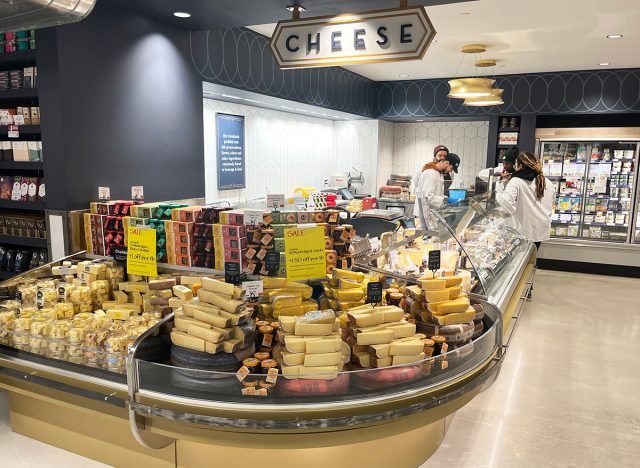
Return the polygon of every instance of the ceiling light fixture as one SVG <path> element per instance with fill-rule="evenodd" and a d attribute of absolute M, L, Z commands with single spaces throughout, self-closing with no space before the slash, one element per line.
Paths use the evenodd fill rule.
<path fill-rule="evenodd" d="M 306 9 L 304 6 L 300 5 L 289 5 L 291 6 L 287 6 L 286 9 L 291 12 L 292 12 L 297 9 L 302 12 L 306 11 Z"/>
<path fill-rule="evenodd" d="M 619 39 L 623 37 L 623 35 L 621 34 L 613 34 L 605 36 L 609 39 Z"/>
<path fill-rule="evenodd" d="M 598 64 L 598 65 L 602 67 L 609 66 L 612 64 L 609 62 L 602 62 Z"/>
<path fill-rule="evenodd" d="M 450 91 L 447 97 L 451 98 L 462 99 L 476 97 L 486 97 L 491 96 L 493 87 L 495 80 L 486 78 L 476 77 L 470 78 L 457 78 L 449 81 Z M 486 46 L 481 44 L 471 44 L 463 47 L 461 53 L 463 54 L 456 76 L 464 59 L 467 54 L 479 54 L 486 51 Z"/>
<path fill-rule="evenodd" d="M 187 12 L 175 12 L 172 14 L 176 17 L 181 18 L 190 18 L 191 16 L 191 14 Z"/>
<path fill-rule="evenodd" d="M 434 39 L 433 41 L 432 39 L 432 43 L 437 43 L 440 41 L 438 39 Z"/>
<path fill-rule="evenodd" d="M 407 78 L 411 75 L 407 74 L 401 74 L 397 76 L 399 76 L 399 78 Z"/>
<path fill-rule="evenodd" d="M 417 119 L 416 122 L 424 122 L 424 120 L 422 119 Z"/>
<path fill-rule="evenodd" d="M 490 96 L 474 97 L 466 98 L 464 102 L 464 106 L 477 107 L 484 106 L 501 105 L 505 103 L 502 97 L 504 90 L 497 88 L 492 88 Z"/>

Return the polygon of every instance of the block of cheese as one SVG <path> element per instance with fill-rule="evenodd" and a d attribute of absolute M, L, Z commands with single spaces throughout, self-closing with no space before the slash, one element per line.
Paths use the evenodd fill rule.
<path fill-rule="evenodd" d="M 291 307 L 301 306 L 302 304 L 303 298 L 301 293 L 283 293 L 281 294 L 277 294 L 270 297 L 270 301 L 275 311 L 279 309 Z"/>
<path fill-rule="evenodd" d="M 120 282 L 117 288 L 121 291 L 132 292 L 149 293 L 150 289 L 149 287 L 149 283 L 139 282 Z"/>
<path fill-rule="evenodd" d="M 425 357 L 425 352 L 421 352 L 414 355 L 397 355 L 393 356 L 392 365 L 397 365 L 408 364 L 422 361 Z"/>
<path fill-rule="evenodd" d="M 369 327 L 380 325 L 384 323 L 384 314 L 382 313 L 370 311 L 365 311 L 358 313 L 351 310 L 347 312 L 347 316 L 349 323 L 356 326 L 360 328 Z"/>
<path fill-rule="evenodd" d="M 383 358 L 379 358 L 374 356 L 371 357 L 371 362 L 372 366 L 377 368 L 382 367 L 386 367 L 391 366 L 393 361 L 393 357 L 389 356 Z"/>
<path fill-rule="evenodd" d="M 473 320 L 476 312 L 472 307 L 469 307 L 466 312 L 458 313 L 452 313 L 445 315 L 437 315 L 433 314 L 431 318 L 434 322 L 441 326 L 458 324 L 467 323 Z"/>
<path fill-rule="evenodd" d="M 223 343 L 224 343 L 223 351 L 226 353 L 230 354 L 235 352 L 239 350 L 241 345 L 242 345 L 242 341 L 234 338 L 234 339 L 225 340 Z"/>
<path fill-rule="evenodd" d="M 221 328 L 226 328 L 231 326 L 231 319 L 215 314 L 196 309 L 193 314 L 193 318 L 216 327 Z"/>
<path fill-rule="evenodd" d="M 126 303 L 130 302 L 126 293 L 122 291 L 114 291 L 113 294 L 116 303 L 121 304 Z"/>
<path fill-rule="evenodd" d="M 312 311 L 320 310 L 319 309 L 318 303 L 314 300 L 303 300 L 302 307 L 305 313 Z"/>
<path fill-rule="evenodd" d="M 325 366 L 311 367 L 301 366 L 298 374 L 298 378 L 302 379 L 321 380 L 331 380 L 337 378 L 338 366 Z"/>
<path fill-rule="evenodd" d="M 201 277 L 191 276 L 181 276 L 180 279 L 180 284 L 183 285 L 187 286 L 191 286 L 196 284 L 201 285 Z"/>
<path fill-rule="evenodd" d="M 195 337 L 183 332 L 175 330 L 171 332 L 171 340 L 174 345 L 201 352 L 205 352 L 205 340 Z"/>
<path fill-rule="evenodd" d="M 342 301 L 353 301 L 351 302 L 359 301 L 365 298 L 366 294 L 365 290 L 359 289 L 337 289 L 333 291 L 335 299 Z"/>
<path fill-rule="evenodd" d="M 129 320 L 135 313 L 133 310 L 127 309 L 118 308 L 115 308 L 107 310 L 107 316 L 113 320 Z"/>
<path fill-rule="evenodd" d="M 240 311 L 244 306 L 244 302 L 237 300 L 231 299 L 227 299 L 224 297 L 206 290 L 200 289 L 197 294 L 198 298 L 203 302 L 216 306 L 227 312 L 232 313 L 236 313 Z"/>
<path fill-rule="evenodd" d="M 172 288 L 172 292 L 175 296 L 183 301 L 188 301 L 193 299 L 193 293 L 191 289 L 183 285 L 177 285 Z"/>
<path fill-rule="evenodd" d="M 233 337 L 240 340 L 244 342 L 247 338 L 254 334 L 255 327 L 244 327 L 234 326 L 233 328 L 232 326 L 233 333 Z"/>
<path fill-rule="evenodd" d="M 204 340 L 211 343 L 219 343 L 225 340 L 226 337 L 224 333 L 218 329 L 206 328 L 201 327 L 197 325 L 191 324 L 188 328 L 188 334 Z"/>
<path fill-rule="evenodd" d="M 175 278 L 163 278 L 165 279 L 160 279 L 149 281 L 148 286 L 148 290 L 161 290 L 170 289 L 177 284 Z"/>
<path fill-rule="evenodd" d="M 272 309 L 272 313 L 275 318 L 279 318 L 279 316 L 299 316 L 303 315 L 307 312 L 304 306 L 300 305 L 301 306 L 287 307 L 279 309 Z"/>
<path fill-rule="evenodd" d="M 417 300 L 422 300 L 422 296 L 423 292 L 420 286 L 410 286 L 406 287 L 406 289 L 407 293 L 408 292 L 412 299 Z"/>
<path fill-rule="evenodd" d="M 461 313 L 466 311 L 470 306 L 470 300 L 466 297 L 461 297 L 451 301 L 442 302 L 427 305 L 430 312 L 435 315 L 445 315 L 455 313 Z"/>
<path fill-rule="evenodd" d="M 131 295 L 133 303 L 137 305 L 143 305 L 144 302 L 142 294 L 138 292 L 132 292 Z"/>
<path fill-rule="evenodd" d="M 373 345 L 378 344 L 387 343 L 393 340 L 394 336 L 394 332 L 390 329 L 382 329 L 380 330 L 361 332 L 356 335 L 357 344 L 362 345 Z"/>
<path fill-rule="evenodd" d="M 175 309 L 180 308 L 182 307 L 185 301 L 176 297 L 173 297 L 169 299 L 169 307 L 170 307 L 175 310 Z"/>
<path fill-rule="evenodd" d="M 393 356 L 414 356 L 422 352 L 424 344 L 420 340 L 416 339 L 408 339 L 406 340 L 394 340 L 390 345 L 389 354 Z"/>
<path fill-rule="evenodd" d="M 301 367 L 303 366 L 299 365 L 295 365 L 291 366 L 287 365 L 282 365 L 281 368 L 282 375 L 287 379 L 297 379 L 299 375 Z"/>
<path fill-rule="evenodd" d="M 285 287 L 290 282 L 285 278 L 267 277 L 263 277 L 265 278 L 262 278 L 264 287 L 266 289 L 272 289 Z"/>
<path fill-rule="evenodd" d="M 369 353 L 377 358 L 384 358 L 390 356 L 391 343 L 386 343 L 382 344 L 373 345 L 369 346 Z"/>
<path fill-rule="evenodd" d="M 178 330 L 184 332 L 188 332 L 190 326 L 198 326 L 204 328 L 211 328 L 211 325 L 196 319 L 195 318 L 182 315 L 174 315 L 174 327 Z"/>
<path fill-rule="evenodd" d="M 416 325 L 413 323 L 403 322 L 401 323 L 397 323 L 389 324 L 389 328 L 393 334 L 393 339 L 405 338 L 412 336 L 416 333 Z"/>
<path fill-rule="evenodd" d="M 282 363 L 287 366 L 299 366 L 304 365 L 305 353 L 291 353 L 287 351 L 281 351 L 281 357 Z"/>
<path fill-rule="evenodd" d="M 462 283 L 463 277 L 461 276 L 455 275 L 457 276 L 445 276 L 444 279 L 446 282 L 446 288 L 452 288 L 450 287 L 460 286 Z"/>
<path fill-rule="evenodd" d="M 284 335 L 284 344 L 287 351 L 291 353 L 305 353 L 309 354 L 320 353 L 330 353 L 338 351 L 341 349 L 342 340 L 340 335 L 332 335 L 324 337 L 299 337 L 291 335 Z"/>
<path fill-rule="evenodd" d="M 448 299 L 451 300 L 458 298 L 461 294 L 462 290 L 461 286 L 452 286 L 454 287 L 449 287 L 444 291 L 447 291 L 449 296 Z"/>
<path fill-rule="evenodd" d="M 310 287 L 305 285 L 293 286 L 291 285 L 284 288 L 280 288 L 272 290 L 266 290 L 265 295 L 270 298 L 277 295 L 290 294 L 302 294 L 303 299 L 310 299 L 313 294 L 313 289 Z"/>
<path fill-rule="evenodd" d="M 149 301 L 152 306 L 168 306 L 169 302 L 168 298 L 157 296 L 154 295 L 149 298 Z"/>
<path fill-rule="evenodd" d="M 252 315 L 252 309 L 245 309 L 240 311 L 240 312 L 236 314 L 232 314 L 228 312 L 224 311 L 220 311 L 219 313 L 221 317 L 226 318 L 230 320 L 231 325 L 236 326 L 245 323 Z"/>
<path fill-rule="evenodd" d="M 331 353 L 307 354 L 304 355 L 304 366 L 307 367 L 332 366 L 336 366 L 342 364 L 342 352 L 338 351 Z"/>
<path fill-rule="evenodd" d="M 354 351 L 352 355 L 352 361 L 357 364 L 365 368 L 371 367 L 371 358 L 369 353 L 364 351 Z"/>
<path fill-rule="evenodd" d="M 423 290 L 423 296 L 424 300 L 430 303 L 435 303 L 448 301 L 450 298 L 450 292 L 446 288 L 441 290 Z"/>
<path fill-rule="evenodd" d="M 429 291 L 444 290 L 447 286 L 447 280 L 439 278 L 434 279 L 422 278 L 419 280 L 422 290 Z"/>
<path fill-rule="evenodd" d="M 234 285 L 229 283 L 206 277 L 202 277 L 201 280 L 202 289 L 211 292 L 224 296 L 227 296 L 227 298 L 232 298 L 234 294 Z"/>
<path fill-rule="evenodd" d="M 130 310 L 136 313 L 140 313 L 142 308 L 138 305 L 129 303 L 125 304 L 117 304 L 114 302 L 105 302 L 101 305 L 104 310 L 119 309 L 125 310 Z"/>
<path fill-rule="evenodd" d="M 364 305 L 357 306 L 350 309 L 349 308 L 349 312 L 355 312 L 368 311 L 372 311 L 374 307 L 373 304 L 362 304 Z"/>
<path fill-rule="evenodd" d="M 165 299 L 169 299 L 169 298 L 173 297 L 173 293 L 172 289 L 162 289 L 164 290 L 159 290 L 157 293 L 158 296 Z"/>
<path fill-rule="evenodd" d="M 365 290 L 365 286 L 352 280 L 346 279 L 339 279 L 339 281 L 338 285 L 339 289 L 356 289 Z"/>
<path fill-rule="evenodd" d="M 355 281 L 359 283 L 363 282 L 365 277 L 364 273 L 359 272 L 355 272 L 347 270 L 339 269 L 335 268 L 333 272 L 333 277 L 337 279 L 350 279 Z"/>

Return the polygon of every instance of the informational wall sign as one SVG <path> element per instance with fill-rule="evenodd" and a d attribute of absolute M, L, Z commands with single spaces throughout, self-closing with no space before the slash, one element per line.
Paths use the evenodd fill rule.
<path fill-rule="evenodd" d="M 412 7 L 389 10 L 382 10 L 332 17 L 319 17 L 280 21 L 277 25 L 270 42 L 271 48 L 281 68 L 320 67 L 379 62 L 387 62 L 422 59 L 436 34 L 424 7 Z"/>
<path fill-rule="evenodd" d="M 132 226 L 128 228 L 127 237 L 127 272 L 130 274 L 155 277 L 157 273 L 156 240 L 156 229 L 136 227 Z"/>
<path fill-rule="evenodd" d="M 216 125 L 217 137 L 216 148 L 218 175 L 218 190 L 226 190 L 240 189 L 246 187 L 245 173 L 245 141 L 244 116 L 216 113 Z"/>
<path fill-rule="evenodd" d="M 285 229 L 284 233 L 285 239 L 285 250 L 287 279 L 292 280 L 302 280 L 318 278 L 322 278 L 326 276 L 326 259 L 324 229 L 322 226 L 314 226 L 297 227 Z"/>

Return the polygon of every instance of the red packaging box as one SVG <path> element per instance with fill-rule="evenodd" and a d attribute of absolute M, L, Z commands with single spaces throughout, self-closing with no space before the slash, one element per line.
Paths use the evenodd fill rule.
<path fill-rule="evenodd" d="M 229 249 L 241 249 L 246 250 L 247 246 L 246 237 L 242 237 L 240 238 L 223 238 L 223 248 L 225 251 Z"/>
<path fill-rule="evenodd" d="M 239 262 L 245 259 L 246 249 L 224 249 L 224 256 L 225 262 Z"/>
<path fill-rule="evenodd" d="M 245 226 L 222 225 L 221 228 L 223 238 L 231 238 L 246 237 Z"/>
<path fill-rule="evenodd" d="M 171 216 L 173 221 L 188 222 L 194 222 L 199 216 L 202 211 L 202 207 L 198 206 L 191 206 L 172 210 Z"/>
<path fill-rule="evenodd" d="M 240 226 L 244 225 L 244 210 L 231 210 L 229 211 L 224 211 L 219 214 L 220 222 L 221 224 L 230 225 Z"/>
<path fill-rule="evenodd" d="M 376 209 L 377 207 L 377 199 L 374 197 L 366 197 L 362 199 L 362 207 L 363 211 L 365 210 Z"/>
<path fill-rule="evenodd" d="M 188 222 L 174 221 L 171 223 L 173 231 L 176 235 L 185 234 L 193 234 L 194 228 L 194 222 Z"/>
<path fill-rule="evenodd" d="M 191 256 L 189 255 L 176 255 L 176 265 L 183 266 L 192 266 Z"/>

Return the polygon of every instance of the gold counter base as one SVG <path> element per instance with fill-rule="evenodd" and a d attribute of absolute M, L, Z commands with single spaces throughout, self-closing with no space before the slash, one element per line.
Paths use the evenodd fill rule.
<path fill-rule="evenodd" d="M 20 393 L 9 391 L 9 405 L 12 430 L 17 433 L 112 466 L 121 467 L 175 467 L 175 447 L 173 443 L 164 449 L 155 451 L 146 449 L 137 443 L 131 434 L 128 421 L 98 412 L 62 404 L 52 400 L 46 401 L 36 396 L 32 397 Z"/>
<path fill-rule="evenodd" d="M 230 433 L 211 431 L 207 442 L 196 442 L 181 440 L 176 441 L 177 466 L 181 468 L 209 467 L 214 459 L 216 466 L 240 466 L 242 460 L 257 460 L 260 467 L 267 468 L 324 468 L 332 466 L 336 467 L 369 468 L 417 468 L 427 460 L 438 448 L 443 440 L 452 416 L 426 425 L 424 415 L 420 414 L 374 427 L 335 432 L 308 434 L 256 434 Z"/>

